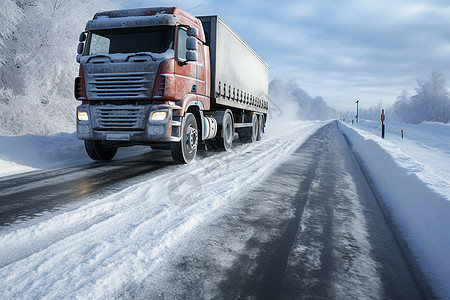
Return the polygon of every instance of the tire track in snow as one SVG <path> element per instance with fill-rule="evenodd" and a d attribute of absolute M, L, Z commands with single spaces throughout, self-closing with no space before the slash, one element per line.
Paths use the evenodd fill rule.
<path fill-rule="evenodd" d="M 82 204 L 80 200 L 88 199 L 100 194 L 111 194 L 129 186 L 129 182 L 136 183 L 157 174 L 158 170 L 174 164 L 165 151 L 153 151 L 145 155 L 137 156 L 131 159 L 125 159 L 104 163 L 93 163 L 78 167 L 46 172 L 32 172 L 25 175 L 15 176 L 0 182 L 3 187 L 0 187 L 0 226 L 8 225 L 17 220 L 38 216 L 50 211 L 60 210 L 65 204 L 78 203 Z"/>
<path fill-rule="evenodd" d="M 67 297 L 92 298 L 112 296 L 132 282 L 158 275 L 164 268 L 167 250 L 172 249 L 181 243 L 186 234 L 193 231 L 199 225 L 224 212 L 233 201 L 237 200 L 274 169 L 310 135 L 325 123 L 318 122 L 296 124 L 299 128 L 285 136 L 266 140 L 259 143 L 238 147 L 230 152 L 207 157 L 190 165 L 169 167 L 147 181 L 130 187 L 120 192 L 46 219 L 39 223 L 32 221 L 30 226 L 23 225 L 3 231 L 0 235 L 0 284 L 4 289 L 4 296 L 8 298 L 39 298 L 45 296 L 50 298 Z M 197 188 L 183 179 L 177 183 L 178 194 L 192 196 L 188 199 L 171 197 L 168 183 L 175 178 L 183 178 L 183 174 L 190 174 L 200 182 L 202 193 L 191 193 Z"/>
<path fill-rule="evenodd" d="M 157 296 L 155 290 L 168 298 L 245 299 L 265 298 L 276 299 L 276 293 L 283 299 L 369 299 L 421 299 L 423 296 L 400 251 L 373 194 L 349 148 L 335 124 L 330 124 L 315 133 L 265 180 L 235 204 L 235 211 L 218 220 L 200 237 L 193 236 L 194 246 L 188 245 L 186 249 L 197 249 L 195 253 L 182 252 L 173 262 L 172 271 L 175 275 L 166 278 L 167 284 L 160 288 L 148 287 L 137 295 L 144 298 L 148 295 Z M 290 220 L 296 217 L 292 209 L 302 201 L 306 202 L 292 248 L 279 243 Z M 272 281 L 264 282 L 263 278 L 274 271 L 268 265 L 279 247 L 287 247 L 290 252 L 285 265 L 285 256 L 274 264 L 283 271 Z M 271 285 L 263 292 L 256 294 L 259 288 L 280 279 L 283 283 Z M 271 296 L 267 290 L 275 286 L 281 288 Z M 306 190 L 301 189 L 302 181 Z M 140 286 L 134 289 L 140 292 Z"/>

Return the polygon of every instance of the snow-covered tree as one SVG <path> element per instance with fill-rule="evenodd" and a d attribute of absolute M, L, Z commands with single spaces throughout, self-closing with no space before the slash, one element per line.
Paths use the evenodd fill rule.
<path fill-rule="evenodd" d="M 444 74 L 439 71 L 434 71 L 428 80 L 418 80 L 418 86 L 416 89 L 416 95 L 409 97 L 405 94 L 397 98 L 397 99 L 392 108 L 396 120 L 401 122 L 414 123 L 419 123 L 423 121 L 450 122 L 450 99 L 448 90 L 446 88 L 446 82 Z"/>
<path fill-rule="evenodd" d="M 322 97 L 318 96 L 313 98 L 306 92 L 294 81 L 285 82 L 280 79 L 273 79 L 269 85 L 269 96 L 270 100 L 269 109 L 275 107 L 284 115 L 283 118 L 294 120 L 319 120 L 336 119 L 340 116 L 338 112 L 328 106 Z"/>
<path fill-rule="evenodd" d="M 98 11 L 117 8 L 117 4 L 104 0 L 2 0 L 0 15 L 8 18 L 0 18 L 0 44 L 3 48 L 1 56 L 3 63 L 0 67 L 0 134 L 21 134 L 25 133 L 46 134 L 61 131 L 74 131 L 75 127 L 74 116 L 77 103 L 73 96 L 73 82 L 77 72 L 77 64 L 75 60 L 79 33 L 84 30 L 85 23 Z"/>
<path fill-rule="evenodd" d="M 22 11 L 20 9 L 13 0 L 1 0 L 0 19 L 0 66 L 4 62 L 5 56 L 4 40 L 10 37 L 15 27 L 22 15 Z"/>

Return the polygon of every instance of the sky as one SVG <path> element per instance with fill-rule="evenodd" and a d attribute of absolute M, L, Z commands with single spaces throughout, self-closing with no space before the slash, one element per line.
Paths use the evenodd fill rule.
<path fill-rule="evenodd" d="M 125 8 L 163 6 L 177 6 L 188 11 L 194 15 L 218 15 L 238 33 L 270 66 L 270 79 L 278 78 L 288 81 L 293 80 L 312 96 L 322 96 L 329 105 L 341 111 L 353 110 L 357 99 L 361 107 L 367 108 L 381 104 L 384 108 L 391 104 L 406 90 L 410 96 L 414 94 L 418 81 L 429 78 L 433 70 L 441 71 L 450 79 L 450 2 L 445 0 L 307 0 L 289 0 L 285 1 L 263 0 L 186 0 L 182 1 L 142 0 L 114 0 Z"/>

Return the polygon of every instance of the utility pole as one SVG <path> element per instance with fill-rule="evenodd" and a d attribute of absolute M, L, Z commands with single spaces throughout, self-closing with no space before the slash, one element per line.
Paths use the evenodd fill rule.
<path fill-rule="evenodd" d="M 359 119 L 358 108 L 359 100 L 357 100 L 356 103 L 357 107 L 356 116 L 356 123 L 359 123 Z"/>

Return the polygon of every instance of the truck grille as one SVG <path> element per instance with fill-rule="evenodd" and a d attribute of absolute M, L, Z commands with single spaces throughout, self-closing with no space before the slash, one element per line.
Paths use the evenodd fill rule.
<path fill-rule="evenodd" d="M 127 105 L 122 107 L 114 106 L 100 106 L 102 107 L 91 106 L 91 111 L 93 123 L 93 128 L 96 130 L 144 130 L 146 125 L 148 107 L 144 106 L 135 106 Z"/>
<path fill-rule="evenodd" d="M 151 73 L 112 73 L 108 74 L 94 74 L 88 75 L 88 82 L 87 87 L 92 100 L 113 99 L 142 99 L 151 97 L 151 85 L 153 85 Z"/>

